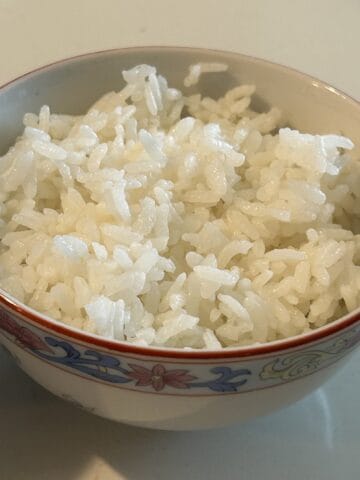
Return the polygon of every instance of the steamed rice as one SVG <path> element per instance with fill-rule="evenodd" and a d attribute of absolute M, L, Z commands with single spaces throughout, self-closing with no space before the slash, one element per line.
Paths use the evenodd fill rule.
<path fill-rule="evenodd" d="M 323 325 L 358 307 L 360 303 L 360 266 L 359 203 L 360 164 L 347 153 L 353 146 L 349 139 L 335 135 L 315 136 L 280 127 L 283 123 L 278 108 L 259 114 L 250 109 L 254 85 L 240 85 L 218 100 L 194 95 L 188 96 L 169 86 L 153 66 L 140 65 L 122 73 L 126 84 L 122 91 L 107 93 L 82 117 L 52 114 L 47 106 L 41 108 L 39 115 L 25 114 L 23 134 L 0 162 L 0 226 L 1 230 L 0 287 L 31 307 L 61 322 L 103 336 L 142 345 L 215 349 L 266 342 L 303 333 Z M 202 73 L 227 70 L 223 64 L 200 64 L 191 66 L 184 85 L 194 85 Z"/>

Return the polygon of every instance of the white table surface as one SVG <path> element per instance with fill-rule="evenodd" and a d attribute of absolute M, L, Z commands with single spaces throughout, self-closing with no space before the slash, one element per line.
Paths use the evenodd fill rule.
<path fill-rule="evenodd" d="M 204 479 L 255 480 L 358 480 L 360 476 L 360 428 L 359 409 L 360 387 L 360 352 L 356 353 L 349 364 L 324 387 L 303 401 L 283 411 L 247 424 L 216 431 L 179 433 L 143 430 L 115 424 L 82 412 L 50 395 L 23 374 L 0 349 L 0 480 L 166 480 Z M 210 47 L 236 51 L 262 57 L 295 67 L 327 81 L 360 99 L 360 1 L 356 0 L 182 0 L 176 2 L 169 0 L 0 0 L 0 84 L 38 66 L 64 57 L 95 50 L 134 45 L 181 45 Z"/>

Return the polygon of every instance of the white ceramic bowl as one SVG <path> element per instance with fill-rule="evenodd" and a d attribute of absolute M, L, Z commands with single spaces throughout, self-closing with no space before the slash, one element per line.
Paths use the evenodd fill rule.
<path fill-rule="evenodd" d="M 0 292 L 0 340 L 26 373 L 53 393 L 99 415 L 118 421 L 151 428 L 174 429 L 194 429 L 221 426 L 271 412 L 294 402 L 318 387 L 350 358 L 350 354 L 360 342 L 360 310 L 311 333 L 255 347 L 230 349 L 216 352 L 145 348 L 100 338 L 68 327 L 33 311 L 5 293 Z M 301 130 L 320 133 L 340 132 L 350 137 L 356 145 L 360 146 L 360 105 L 339 91 L 319 81 L 290 69 L 261 60 L 232 53 L 184 48 L 145 47 L 101 52 L 65 60 L 37 70 L 15 80 L 0 88 L 0 147 L 3 154 L 21 130 L 21 118 L 26 111 L 38 111 L 41 105 L 49 103 L 51 110 L 71 114 L 82 113 L 104 92 L 121 87 L 121 70 L 142 63 L 154 64 L 170 80 L 170 84 L 181 87 L 181 80 L 189 64 L 201 61 L 220 61 L 229 64 L 229 72 L 204 77 L 196 88 L 207 94 L 216 96 L 238 83 L 253 83 L 257 85 L 257 109 L 270 104 L 279 106 L 284 112 L 290 124 Z"/>

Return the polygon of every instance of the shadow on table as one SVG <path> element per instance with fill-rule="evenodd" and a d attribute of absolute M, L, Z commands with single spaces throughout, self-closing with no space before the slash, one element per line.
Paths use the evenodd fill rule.
<path fill-rule="evenodd" d="M 145 430 L 112 423 L 79 410 L 49 394 L 33 382 L 0 352 L 0 380 L 1 390 L 0 413 L 0 480 L 110 480 L 129 479 L 133 480 L 238 479 L 254 480 L 263 477 L 266 471 L 266 479 L 321 480 L 338 480 L 341 476 L 340 465 L 336 458 L 346 449 L 346 457 L 350 458 L 349 446 L 354 452 L 354 473 L 360 466 L 356 452 L 360 446 L 360 440 L 354 445 L 344 445 L 338 430 L 342 428 L 351 429 L 351 425 L 341 426 L 341 415 L 334 424 L 334 417 L 326 390 L 321 390 L 302 402 L 279 413 L 242 425 L 220 430 L 193 432 L 169 432 Z M 329 476 L 329 463 L 334 476 Z"/>

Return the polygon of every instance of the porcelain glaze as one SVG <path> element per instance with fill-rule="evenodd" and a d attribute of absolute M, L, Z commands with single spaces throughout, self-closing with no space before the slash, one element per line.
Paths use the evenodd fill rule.
<path fill-rule="evenodd" d="M 262 346 L 213 352 L 195 352 L 136 347 L 77 332 L 30 310 L 5 294 L 0 296 L 0 340 L 17 361 L 22 369 L 43 386 L 59 396 L 94 413 L 117 421 L 154 428 L 175 429 L 190 429 L 215 427 L 265 414 L 294 402 L 319 386 L 341 366 L 360 342 L 360 316 L 358 312 L 307 335 Z M 360 105 L 334 88 L 292 70 L 260 60 L 231 53 L 192 49 L 150 47 L 97 53 L 75 58 L 46 67 L 14 81 L 0 90 L 0 147 L 5 151 L 19 131 L 21 116 L 27 111 L 36 111 L 44 103 L 49 103 L 53 110 L 65 113 L 81 113 L 104 91 L 120 88 L 119 71 L 138 63 L 154 63 L 173 85 L 180 86 L 179 80 L 189 64 L 199 61 L 221 61 L 229 64 L 229 72 L 200 81 L 199 89 L 208 94 L 220 93 L 239 82 L 254 83 L 258 86 L 256 102 L 261 109 L 268 104 L 275 104 L 282 108 L 291 125 L 312 132 L 343 132 L 359 146 Z"/>

